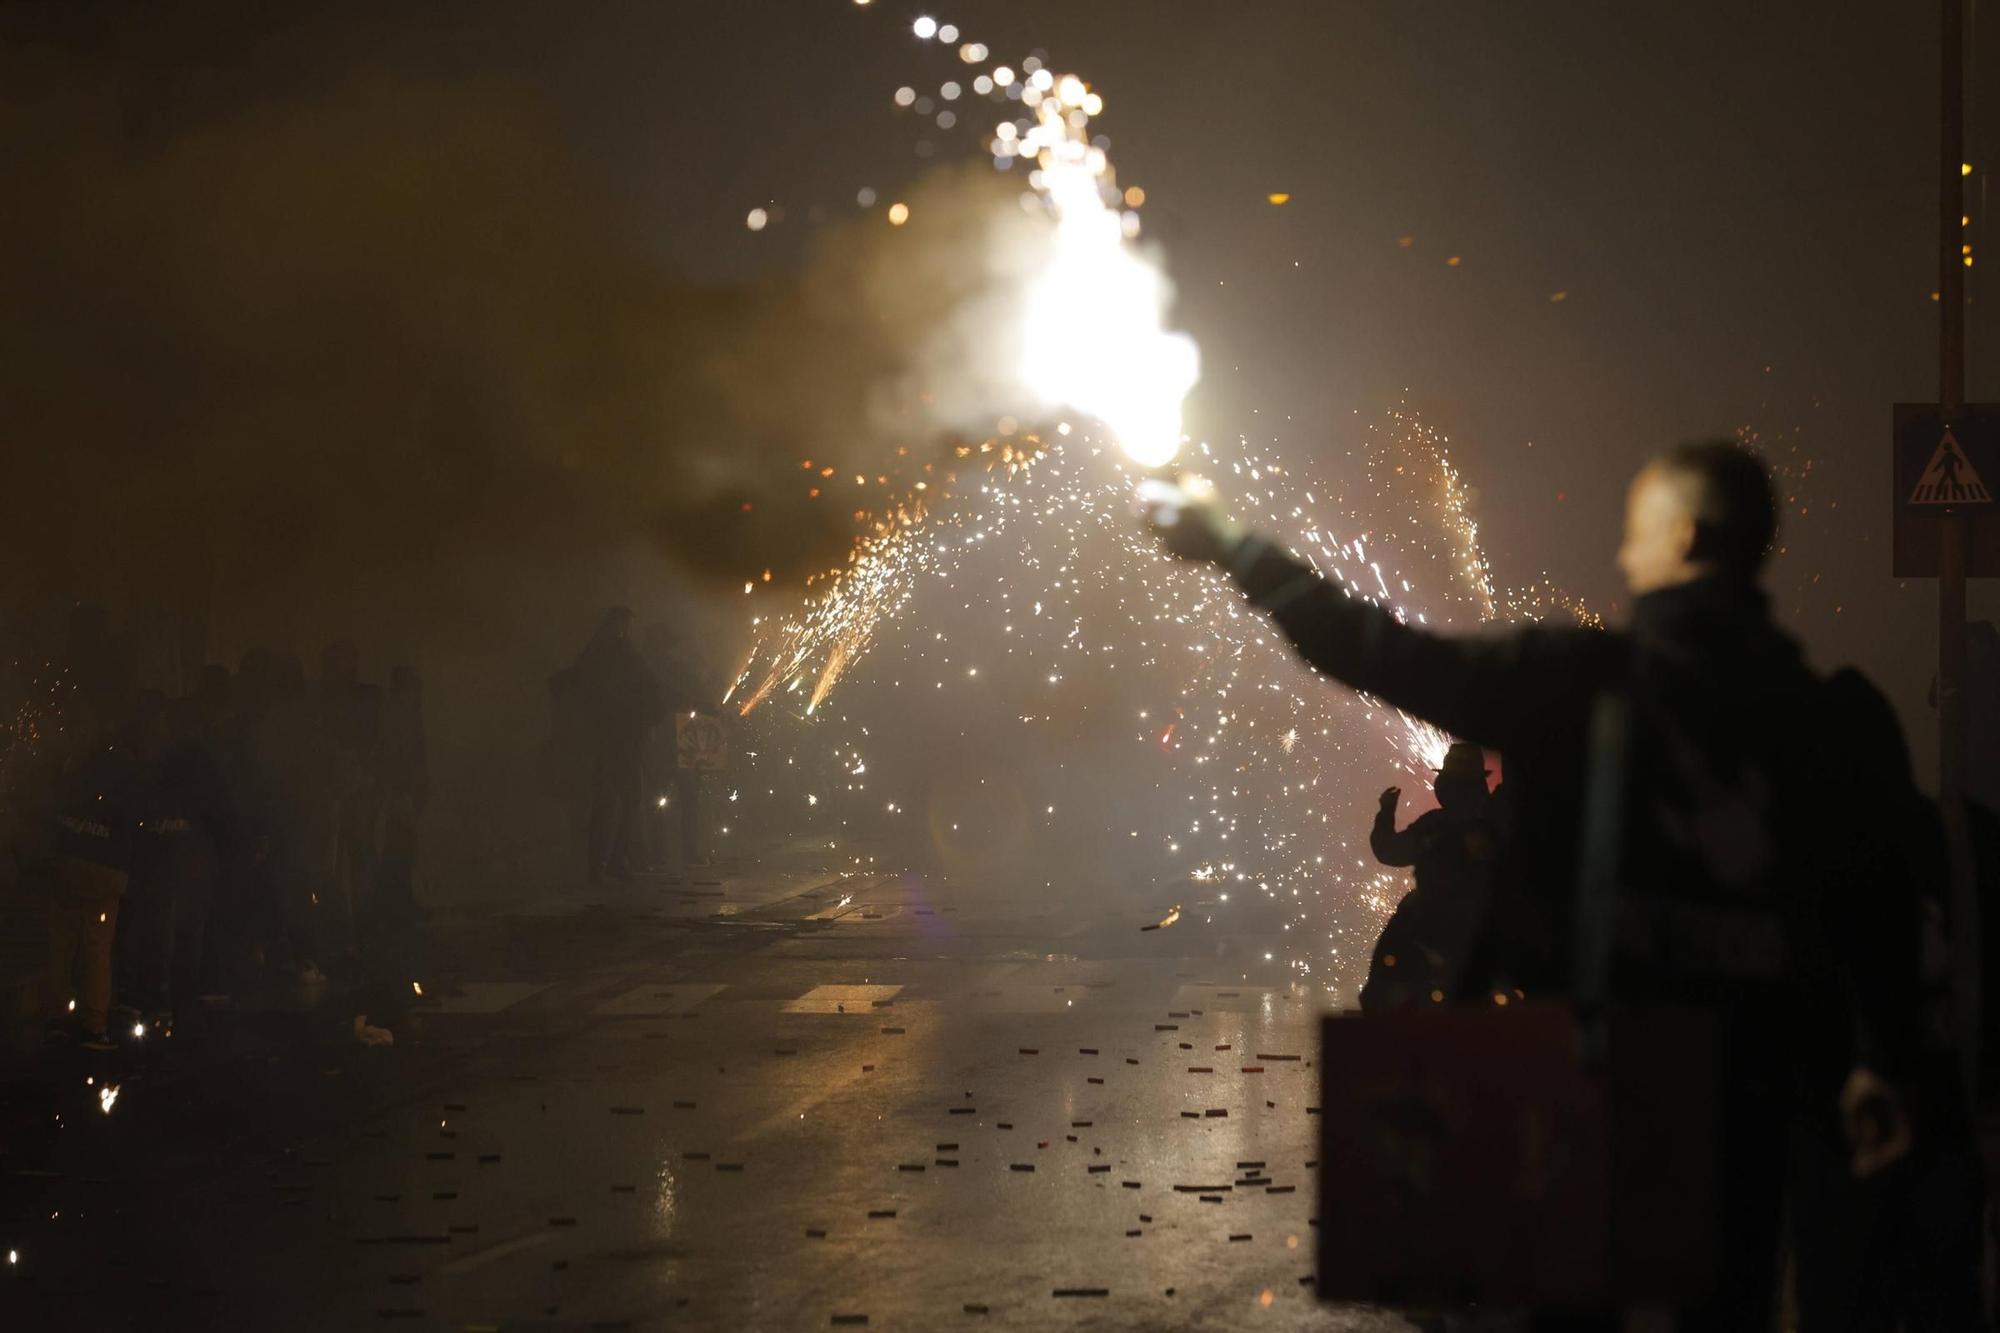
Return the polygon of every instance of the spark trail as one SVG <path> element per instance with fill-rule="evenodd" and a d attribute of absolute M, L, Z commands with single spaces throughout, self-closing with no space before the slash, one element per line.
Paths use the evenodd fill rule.
<path fill-rule="evenodd" d="M 1425 786 L 1448 741 L 1433 728 L 1316 676 L 1220 574 L 1167 559 L 1131 516 L 1130 493 L 1141 472 L 1110 445 L 1074 428 L 1026 448 L 989 443 L 1017 461 L 987 470 L 973 449 L 962 472 L 945 474 L 922 516 L 862 539 L 851 567 L 796 617 L 776 619 L 737 689 L 780 705 L 756 719 L 764 740 L 742 788 L 781 819 L 800 817 L 803 786 L 820 827 L 911 840 L 910 816 L 927 821 L 933 869 L 1110 882 L 1170 905 L 1190 898 L 1183 916 L 1268 940 L 1272 963 L 1341 995 L 1351 994 L 1375 934 L 1405 882 L 1367 856 L 1365 835 L 1373 793 L 1391 781 Z M 1455 630 L 1564 612 L 1541 593 L 1504 591 L 1493 582 L 1446 441 L 1407 412 L 1390 413 L 1324 464 L 1296 466 L 1248 440 L 1195 446 L 1196 459 L 1235 515 L 1275 535 L 1333 583 L 1412 622 Z"/>
<path fill-rule="evenodd" d="M 1373 794 L 1398 772 L 1425 787 L 1449 740 L 1433 728 L 1315 676 L 1219 573 L 1169 560 L 1131 515 L 1132 488 L 1146 471 L 1180 455 L 1240 518 L 1277 537 L 1328 580 L 1408 621 L 1457 630 L 1577 610 L 1548 588 L 1506 592 L 1495 585 L 1448 441 L 1403 409 L 1347 440 L 1317 440 L 1294 462 L 1269 442 L 1184 445 L 1180 409 L 1198 368 L 1192 341 L 1164 326 L 1170 287 L 1153 258 L 1136 249 L 1141 192 L 1118 190 L 1105 139 L 1090 132 L 1102 95 L 1034 60 L 988 67 L 986 47 L 968 40 L 955 53 L 979 72 L 970 89 L 1003 111 L 983 145 L 1000 168 L 1032 163 L 1024 202 L 1044 223 L 1031 247 L 1002 266 L 1019 288 L 986 308 L 1014 312 L 992 340 L 1002 350 L 1004 398 L 981 439 L 901 480 L 903 503 L 867 520 L 845 567 L 827 574 L 795 610 L 755 617 L 756 644 L 728 694 L 747 734 L 733 809 L 789 831 L 824 829 L 835 848 L 896 847 L 882 856 L 956 876 L 1101 889 L 1221 930 L 1238 959 L 1350 998 L 1404 878 L 1375 865 L 1365 850 Z M 900 88 L 895 103 L 948 128 L 963 88 L 954 78 L 931 97 Z M 955 30 L 925 18 L 918 38 L 956 41 Z M 830 485 L 840 469 L 806 460 L 804 470 Z M 885 868 L 864 850 L 848 851 L 857 867 Z M 897 227 L 911 217 L 900 202 L 886 216 Z"/>

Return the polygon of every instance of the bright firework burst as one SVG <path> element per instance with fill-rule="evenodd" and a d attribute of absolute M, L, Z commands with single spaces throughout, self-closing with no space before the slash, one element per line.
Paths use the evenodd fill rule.
<path fill-rule="evenodd" d="M 1028 278 L 1024 321 L 1020 337 L 1020 380 L 1044 403 L 1070 406 L 1097 418 L 1134 462 L 1151 467 L 1170 463 L 1182 443 L 1182 403 L 1199 374 L 1194 341 L 1162 326 L 1171 290 L 1159 268 L 1141 258 L 1130 243 L 1138 234 L 1137 212 L 1123 212 L 1106 150 L 1089 142 L 1088 125 L 1103 103 L 1078 77 L 1037 70 L 1022 96 L 1037 118 L 1024 132 L 1014 120 L 1000 123 L 992 143 L 1002 158 L 1017 153 L 1038 162 L 1030 182 L 1049 204 L 1054 234 L 1049 254 Z"/>

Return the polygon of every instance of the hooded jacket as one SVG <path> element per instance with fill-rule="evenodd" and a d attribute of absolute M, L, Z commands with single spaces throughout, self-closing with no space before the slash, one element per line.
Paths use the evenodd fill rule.
<path fill-rule="evenodd" d="M 1591 763 L 1591 721 L 1600 696 L 1623 695 L 1640 721 L 1630 759 L 1629 856 L 1646 855 L 1620 913 L 1612 986 L 1740 1006 L 1780 996 L 1815 1029 L 1801 1035 L 1801 1059 L 1831 1078 L 1837 1063 L 1859 1061 L 1892 1072 L 1913 1055 L 1917 1024 L 1918 892 L 1906 838 L 1879 817 L 1915 791 L 1892 712 L 1879 693 L 1850 671 L 1826 681 L 1808 669 L 1796 644 L 1772 623 L 1762 592 L 1740 581 L 1714 576 L 1639 596 L 1627 631 L 1535 625 L 1495 636 L 1451 637 L 1411 627 L 1253 536 L 1234 551 L 1229 571 L 1315 669 L 1505 757 L 1515 816 L 1500 875 L 1503 891 L 1533 919 L 1511 942 L 1510 972 L 1559 993 L 1572 985 L 1579 825 Z M 1524 937 L 1539 945 L 1540 959 L 1523 963 Z"/>

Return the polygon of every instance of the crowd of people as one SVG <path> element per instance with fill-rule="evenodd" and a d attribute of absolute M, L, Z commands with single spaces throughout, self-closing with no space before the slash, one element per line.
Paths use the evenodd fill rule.
<path fill-rule="evenodd" d="M 296 655 L 252 647 L 234 670 L 211 662 L 176 694 L 133 684 L 140 672 L 100 606 L 77 605 L 46 670 L 9 692 L 24 696 L 0 790 L 11 863 L 0 877 L 39 913 L 48 951 L 39 982 L 50 1035 L 100 1049 L 269 985 L 339 986 L 363 1013 L 392 1014 L 408 1003 L 420 828 L 430 777 L 421 679 L 409 665 L 393 666 L 385 686 L 362 679 L 355 644 L 341 640 L 323 650 L 314 676 Z M 550 678 L 549 783 L 573 809 L 590 881 L 668 866 L 680 873 L 708 863 L 701 835 L 701 774 L 680 733 L 706 701 L 681 636 L 662 623 L 633 638 L 631 610 L 612 607 L 575 661 Z M 390 1040 L 376 1023 L 356 1023 L 362 1040 Z"/>
<path fill-rule="evenodd" d="M 397 665 L 385 686 L 361 680 L 355 646 L 343 640 L 326 648 L 313 679 L 296 656 L 253 647 L 235 669 L 210 663 L 183 695 L 136 688 L 96 608 L 79 607 L 32 752 L 14 755 L 9 819 L 17 882 L 46 912 L 47 961 L 42 976 L 51 1037 L 72 1037 L 95 1049 L 272 982 L 322 986 L 331 976 L 367 992 L 390 987 L 417 915 L 418 828 L 428 795 L 428 764 L 421 681 L 413 669 Z"/>

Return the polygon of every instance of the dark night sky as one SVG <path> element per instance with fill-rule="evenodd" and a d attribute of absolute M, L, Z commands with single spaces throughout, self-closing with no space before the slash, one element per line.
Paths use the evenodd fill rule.
<path fill-rule="evenodd" d="M 1120 181 L 1147 189 L 1146 218 L 1182 294 L 1178 318 L 1201 341 L 1206 369 L 1191 428 L 1214 435 L 1278 433 L 1293 452 L 1402 396 L 1455 439 L 1496 571 L 1505 582 L 1548 574 L 1603 608 L 1616 596 L 1610 562 L 1623 483 L 1638 460 L 1670 440 L 1749 426 L 1771 441 L 1797 440 L 1816 465 L 1779 579 L 1786 611 L 1822 664 L 1854 660 L 1891 689 L 1926 769 L 1934 752 L 1925 705 L 1934 600 L 1928 585 L 1897 586 L 1887 575 L 1889 404 L 1935 396 L 1935 14 L 1928 4 L 1551 3 L 951 0 L 930 12 L 1012 60 L 1037 48 L 1102 91 Z M 605 182 L 651 250 L 687 278 L 722 284 L 799 266 L 819 220 L 851 215 L 860 186 L 891 193 L 922 171 L 916 123 L 890 105 L 897 84 L 934 85 L 963 66 L 910 34 L 908 0 L 554 5 L 208 6 L 167 15 L 112 6 L 54 19 L 46 6 L 13 9 L 14 26 L 135 53 L 170 76 L 180 113 L 199 115 L 209 87 L 294 97 L 362 70 L 517 79 L 546 100 L 587 170 Z M 1970 156 L 1992 142 L 1977 89 L 2000 84 L 1991 35 L 1976 25 Z M 2000 370 L 1974 307 L 1971 396 L 2000 396 Z M 933 162 L 980 154 L 965 126 L 937 140 Z M 780 223 L 753 235 L 742 220 L 759 203 L 783 207 Z M 1975 241 L 1982 233 L 1983 173 L 1970 182 Z M 2000 599 L 1975 585 L 1973 613 L 1993 615 Z"/>

